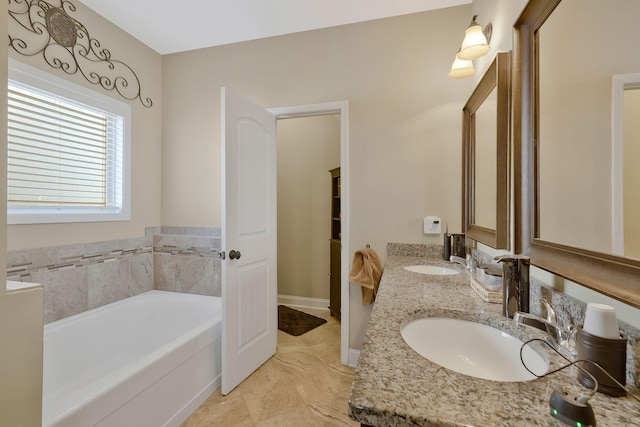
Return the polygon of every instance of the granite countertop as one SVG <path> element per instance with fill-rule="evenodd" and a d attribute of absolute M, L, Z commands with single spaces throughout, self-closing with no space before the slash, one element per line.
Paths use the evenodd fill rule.
<path fill-rule="evenodd" d="M 459 265 L 434 258 L 402 256 L 388 256 L 380 287 L 367 330 L 352 385 L 349 409 L 350 417 L 364 425 L 379 426 L 501 426 L 520 425 L 550 426 L 562 425 L 549 414 L 549 400 L 552 390 L 552 381 L 561 384 L 564 389 L 575 395 L 588 394 L 588 390 L 577 381 L 577 368 L 571 367 L 548 377 L 517 383 L 492 381 L 472 377 L 449 370 L 420 356 L 405 343 L 400 333 L 401 324 L 409 319 L 431 316 L 451 317 L 469 320 L 490 325 L 524 340 L 535 337 L 545 337 L 543 333 L 531 328 L 520 326 L 501 315 L 502 305 L 485 303 L 470 288 L 470 274 Z M 590 400 L 599 426 L 640 426 L 640 403 L 630 397 L 616 398 L 597 393 Z M 461 270 L 461 274 L 450 276 L 428 276 L 404 270 L 403 266 L 416 264 L 439 265 Z M 553 368 L 564 363 L 564 359 L 542 348 L 543 355 Z"/>

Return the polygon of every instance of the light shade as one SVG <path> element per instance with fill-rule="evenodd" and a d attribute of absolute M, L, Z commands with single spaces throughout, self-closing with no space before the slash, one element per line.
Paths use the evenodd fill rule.
<path fill-rule="evenodd" d="M 476 73 L 471 60 L 464 60 L 460 59 L 456 56 L 448 76 L 455 79 L 459 78 L 463 78 L 471 76 Z"/>
<path fill-rule="evenodd" d="M 471 60 L 479 58 L 487 53 L 490 49 L 490 47 L 480 25 L 475 21 L 476 17 L 475 15 L 470 25 L 465 31 L 465 36 L 460 51 L 457 55 L 458 58 L 464 60 Z"/>

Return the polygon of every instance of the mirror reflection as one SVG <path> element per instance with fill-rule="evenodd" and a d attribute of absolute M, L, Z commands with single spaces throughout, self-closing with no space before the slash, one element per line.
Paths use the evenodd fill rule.
<path fill-rule="evenodd" d="M 538 32 L 539 53 L 539 171 L 537 217 L 535 236 L 542 240 L 594 251 L 640 259 L 640 227 L 637 226 L 640 180 L 634 160 L 640 158 L 640 140 L 638 129 L 638 90 L 624 90 L 622 154 L 615 157 L 612 139 L 612 82 L 614 75 L 640 73 L 640 56 L 632 53 L 636 51 L 635 22 L 640 14 L 640 2 L 636 0 L 618 0 L 614 2 L 604 2 L 600 0 L 562 0 Z M 617 205 L 623 206 L 618 215 L 613 207 Z M 580 31 L 576 31 L 575 22 L 580 22 Z M 617 173 L 623 178 L 617 180 Z"/>
<path fill-rule="evenodd" d="M 622 252 L 625 256 L 640 259 L 640 216 L 640 169 L 637 163 L 640 158 L 640 119 L 640 88 L 634 87 L 624 90 L 623 101 L 623 157 L 623 233 Z M 640 84 L 639 80 L 636 84 Z"/>
<path fill-rule="evenodd" d="M 497 91 L 495 87 L 474 114 L 475 122 L 475 149 L 474 164 L 475 202 L 474 223 L 479 226 L 496 230 L 496 212 L 497 152 Z"/>
<path fill-rule="evenodd" d="M 509 151 L 511 128 L 511 52 L 499 52 L 474 90 L 463 109 L 463 230 L 468 238 L 496 249 L 509 249 L 509 234 L 510 202 L 509 176 L 510 166 Z"/>

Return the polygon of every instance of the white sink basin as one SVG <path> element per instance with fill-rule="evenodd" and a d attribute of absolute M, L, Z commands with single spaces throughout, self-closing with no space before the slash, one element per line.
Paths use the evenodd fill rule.
<path fill-rule="evenodd" d="M 537 378 L 525 369 L 520 360 L 520 349 L 523 343 L 518 339 L 497 329 L 483 324 L 451 318 L 428 317 L 410 321 L 401 328 L 402 337 L 412 349 L 427 359 L 453 371 L 475 377 L 489 380 L 509 382 L 528 381 Z M 526 364 L 534 373 L 541 375 L 548 371 L 548 365 L 541 356 L 528 345 L 523 352 L 523 358 Z"/>
<path fill-rule="evenodd" d="M 406 270 L 417 273 L 431 275 L 441 275 L 439 276 L 448 275 L 455 275 L 461 273 L 457 270 L 445 267 L 441 267 L 429 265 L 411 265 L 403 267 Z"/>

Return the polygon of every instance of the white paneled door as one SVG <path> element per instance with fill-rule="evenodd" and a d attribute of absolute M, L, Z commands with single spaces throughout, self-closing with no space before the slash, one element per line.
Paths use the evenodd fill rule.
<path fill-rule="evenodd" d="M 222 88 L 222 248 L 225 252 L 225 258 L 222 262 L 222 287 L 223 309 L 222 340 L 222 394 L 227 394 L 275 353 L 277 342 L 277 232 L 276 181 L 277 177 L 276 154 L 276 119 L 274 115 L 249 101 L 233 93 L 227 88 Z"/>

